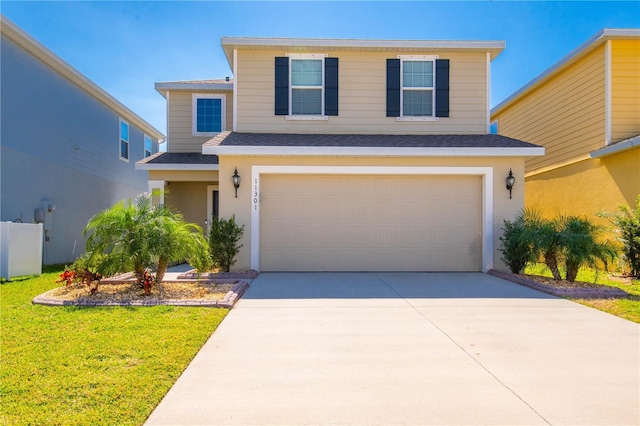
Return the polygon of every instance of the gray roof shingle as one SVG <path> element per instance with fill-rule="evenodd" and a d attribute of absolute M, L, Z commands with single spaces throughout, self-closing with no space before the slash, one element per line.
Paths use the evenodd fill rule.
<path fill-rule="evenodd" d="M 371 148 L 537 148 L 537 145 L 496 134 L 458 135 L 417 135 L 343 134 L 300 134 L 223 132 L 206 142 L 204 146 L 283 147 L 348 147 Z"/>
<path fill-rule="evenodd" d="M 179 153 L 159 152 L 138 162 L 140 164 L 200 164 L 206 165 L 211 164 L 219 164 L 218 156 L 214 155 L 204 155 L 200 153 Z"/>

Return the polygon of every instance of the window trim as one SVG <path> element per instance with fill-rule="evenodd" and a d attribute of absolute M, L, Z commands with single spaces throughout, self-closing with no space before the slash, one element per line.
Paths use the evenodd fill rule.
<path fill-rule="evenodd" d="M 436 69 L 436 60 L 439 59 L 439 55 L 397 55 L 397 58 L 400 59 L 400 116 L 396 117 L 396 121 L 439 121 L 439 117 L 436 117 L 436 80 L 437 76 Z M 433 83 L 431 88 L 416 88 L 414 87 L 405 89 L 404 84 L 404 62 L 420 61 L 424 62 L 429 61 L 433 63 Z M 432 114 L 429 116 L 404 116 L 404 90 L 421 91 L 431 91 L 432 95 Z"/>
<path fill-rule="evenodd" d="M 285 120 L 306 121 L 321 121 L 328 120 L 328 117 L 325 113 L 325 59 L 329 54 L 309 54 L 287 53 L 285 56 L 289 58 L 289 73 L 288 77 L 289 81 L 288 85 L 289 97 L 289 115 L 284 116 Z M 292 76 L 292 60 L 297 60 L 321 60 L 321 114 L 292 114 L 293 93 Z M 317 89 L 317 86 L 296 86 L 297 89 Z"/>
<path fill-rule="evenodd" d="M 192 136 L 214 136 L 226 130 L 226 94 L 200 93 L 192 93 Z M 197 99 L 221 99 L 221 128 L 220 132 L 197 132 Z"/>
<path fill-rule="evenodd" d="M 119 120 L 119 134 L 118 153 L 119 159 L 128 163 L 129 162 L 130 152 L 131 126 L 127 121 L 120 117 Z M 125 142 L 127 147 L 127 157 L 122 157 L 122 146 L 121 148 L 123 142 Z M 122 126 L 123 122 L 127 127 L 127 139 L 123 138 L 122 131 Z"/>

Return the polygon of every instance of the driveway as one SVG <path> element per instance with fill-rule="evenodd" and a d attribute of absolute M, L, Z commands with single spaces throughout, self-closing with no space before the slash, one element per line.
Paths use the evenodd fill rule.
<path fill-rule="evenodd" d="M 359 424 L 454 425 L 458 424 L 511 425 L 595 425 L 640 424 L 640 325 L 481 273 L 264 273 L 254 280 L 251 287 L 215 332 L 150 417 L 147 424 L 229 424 L 246 425 Z"/>

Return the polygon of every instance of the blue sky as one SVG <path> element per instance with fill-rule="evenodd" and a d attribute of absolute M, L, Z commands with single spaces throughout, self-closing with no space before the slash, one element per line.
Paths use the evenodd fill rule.
<path fill-rule="evenodd" d="M 161 131 L 166 129 L 165 99 L 154 89 L 154 82 L 199 79 L 221 78 L 232 73 L 220 46 L 220 37 L 228 36 L 467 40 L 505 40 L 506 48 L 492 63 L 491 105 L 494 106 L 604 28 L 640 28 L 640 1 L 612 2 L 545 1 L 523 2 L 490 1 L 456 2 L 401 2 L 397 1 L 359 2 L 226 2 L 210 1 L 188 2 L 164 1 L 129 2 L 38 2 L 1 0 L 0 12 L 40 42 Z"/>

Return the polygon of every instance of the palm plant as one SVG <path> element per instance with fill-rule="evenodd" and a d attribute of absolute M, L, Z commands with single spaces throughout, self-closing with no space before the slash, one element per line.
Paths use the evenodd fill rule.
<path fill-rule="evenodd" d="M 156 267 L 156 283 L 161 283 L 170 262 L 186 260 L 203 250 L 207 243 L 202 234 L 202 229 L 197 225 L 185 222 L 181 214 L 171 212 L 166 206 L 155 206 L 152 201 L 152 195 L 144 194 L 136 198 L 134 202 L 121 202 L 91 218 L 82 234 L 87 235 L 86 251 L 90 254 L 89 263 L 95 266 L 96 271 L 106 276 L 133 270 L 140 282 L 146 270 Z"/>
<path fill-rule="evenodd" d="M 602 261 L 605 265 L 615 257 L 616 251 L 608 242 L 598 242 L 597 235 L 600 229 L 595 225 L 584 218 L 573 216 L 561 218 L 561 223 L 562 226 L 558 233 L 558 238 L 564 254 L 565 259 L 566 275 L 565 277 L 567 281 L 574 282 L 577 276 L 578 271 L 581 266 L 589 266 L 596 269 L 598 261 Z"/>
<path fill-rule="evenodd" d="M 636 201 L 636 206 L 634 210 L 626 206 L 619 206 L 619 214 L 613 214 L 606 212 L 599 213 L 599 216 L 609 219 L 617 229 L 619 233 L 618 239 L 622 245 L 622 258 L 628 265 L 630 269 L 630 276 L 640 278 L 640 194 Z"/>
<path fill-rule="evenodd" d="M 201 227 L 195 224 L 185 222 L 181 214 L 171 212 L 166 206 L 158 206 L 152 220 L 149 224 L 151 228 L 150 237 L 151 252 L 154 258 L 157 259 L 156 268 L 156 282 L 161 283 L 169 264 L 176 261 L 186 260 L 200 252 L 207 243 L 203 236 Z"/>
<path fill-rule="evenodd" d="M 108 276 L 133 270 L 140 279 L 145 270 L 152 262 L 153 257 L 149 243 L 147 224 L 154 213 L 150 195 L 141 195 L 133 201 L 121 202 L 93 216 L 89 221 L 83 232 L 84 236 L 89 235 L 86 244 L 85 249 L 89 256 L 89 263 L 95 265 L 95 269 L 104 276 Z"/>

